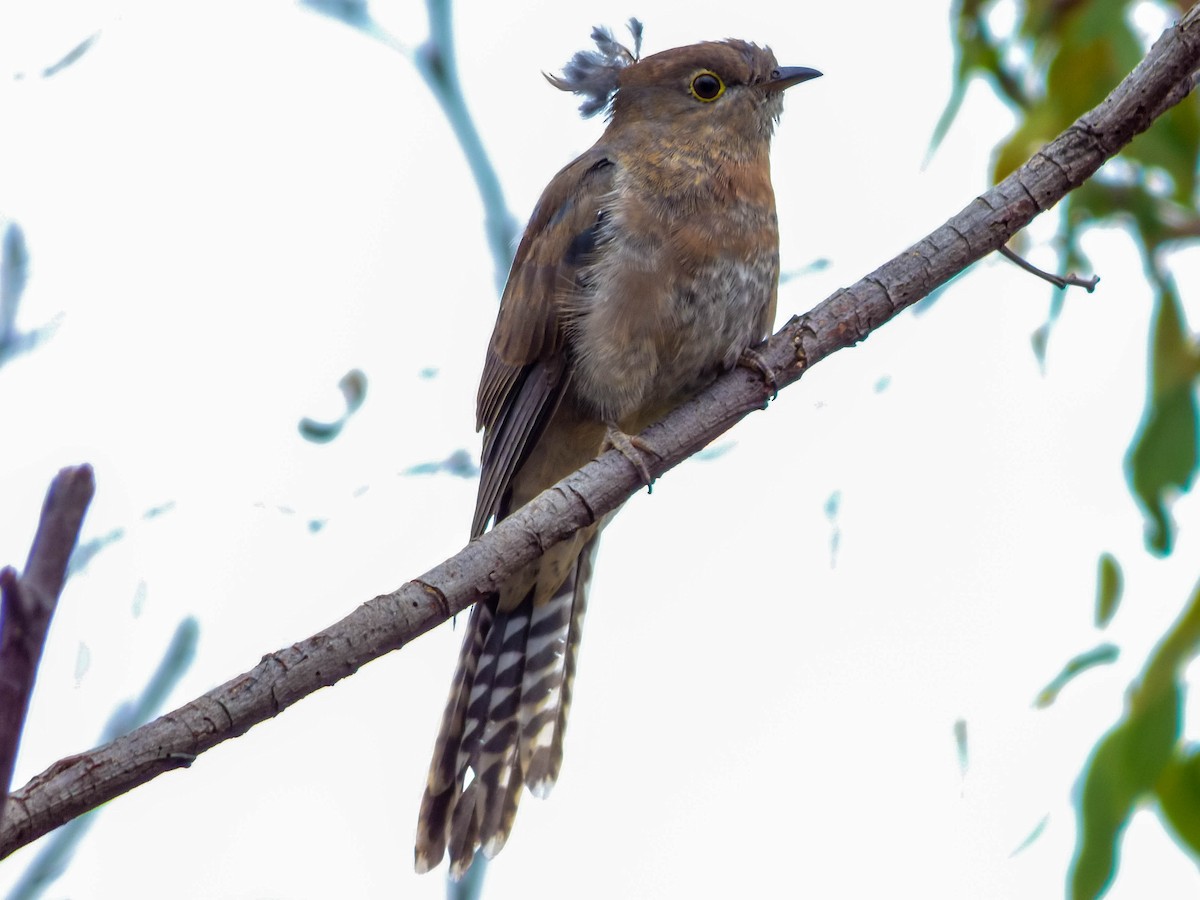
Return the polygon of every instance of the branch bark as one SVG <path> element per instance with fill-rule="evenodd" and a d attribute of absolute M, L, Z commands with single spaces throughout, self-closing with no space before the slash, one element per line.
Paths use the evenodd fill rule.
<path fill-rule="evenodd" d="M 275 715 L 308 694 L 345 678 L 369 661 L 398 648 L 484 597 L 495 583 L 560 540 L 617 507 L 642 486 L 641 478 L 617 451 L 610 451 L 553 487 L 447 561 L 390 594 L 375 597 L 326 630 L 264 658 L 258 667 L 103 747 L 57 762 L 10 797 L 11 816 L 0 829 L 0 856 L 8 854 L 59 825 L 166 771 L 188 765 L 197 755 Z M 1088 112 L 1011 176 L 971 202 L 938 229 L 849 288 L 842 289 L 802 316 L 792 318 L 760 351 L 782 389 L 830 354 L 855 344 L 900 312 L 1005 242 L 1091 175 L 1166 109 L 1187 95 L 1200 62 L 1200 10 L 1197 6 L 1163 34 L 1137 68 L 1098 107 Z M 662 454 L 650 467 L 655 476 L 665 473 L 763 404 L 763 385 L 759 377 L 737 368 L 645 432 L 644 438 Z"/>
<path fill-rule="evenodd" d="M 94 493 L 94 477 L 89 465 L 62 469 L 54 478 L 47 493 L 23 574 L 19 577 L 12 567 L 0 568 L 0 787 L 7 794 L 35 680 L 50 624 L 67 577 L 68 562 L 75 547 L 85 513 Z M 0 805 L 0 821 L 11 804 Z"/>

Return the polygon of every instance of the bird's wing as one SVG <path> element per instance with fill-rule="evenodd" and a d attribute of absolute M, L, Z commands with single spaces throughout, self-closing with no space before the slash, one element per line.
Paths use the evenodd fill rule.
<path fill-rule="evenodd" d="M 614 165 L 602 148 L 594 148 L 560 171 L 544 191 L 517 249 L 486 358 L 477 400 L 477 427 L 484 430 L 480 484 L 471 537 L 483 534 L 489 520 L 508 514 L 502 505 L 512 477 L 556 410 L 570 379 L 564 313 L 572 297 L 581 291 L 580 272 L 594 254 L 605 203 L 612 190 Z"/>

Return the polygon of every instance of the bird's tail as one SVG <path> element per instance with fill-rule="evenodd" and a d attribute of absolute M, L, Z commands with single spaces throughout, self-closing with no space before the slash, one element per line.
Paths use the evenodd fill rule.
<path fill-rule="evenodd" d="M 415 850 L 416 870 L 424 873 L 438 864 L 449 849 L 452 877 L 462 877 L 479 847 L 490 858 L 500 851 L 511 829 L 524 784 L 537 797 L 547 797 L 556 780 L 562 763 L 563 736 L 570 703 L 588 587 L 599 533 L 586 542 L 564 582 L 547 601 L 535 604 L 533 589 L 514 609 L 500 610 L 498 596 L 477 603 L 471 614 L 436 744 L 420 811 Z"/>

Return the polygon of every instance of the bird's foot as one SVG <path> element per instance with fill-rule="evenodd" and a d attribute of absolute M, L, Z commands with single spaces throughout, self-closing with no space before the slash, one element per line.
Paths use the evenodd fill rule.
<path fill-rule="evenodd" d="M 644 454 L 649 454 L 659 459 L 659 455 L 652 445 L 638 436 L 627 434 L 614 425 L 608 424 L 606 431 L 606 435 L 603 449 L 616 449 L 631 463 L 638 472 L 647 488 L 652 494 L 653 477 L 648 468 Z"/>
<path fill-rule="evenodd" d="M 759 374 L 769 395 L 769 400 L 775 400 L 778 395 L 778 386 L 775 372 L 762 355 L 753 348 L 746 348 L 741 354 L 737 362 L 738 366 L 750 369 Z"/>

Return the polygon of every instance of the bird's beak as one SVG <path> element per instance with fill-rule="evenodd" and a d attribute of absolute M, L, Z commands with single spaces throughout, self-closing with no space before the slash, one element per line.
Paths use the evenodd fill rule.
<path fill-rule="evenodd" d="M 821 76 L 823 73 L 815 69 L 804 67 L 780 67 L 773 71 L 769 80 L 761 85 L 763 92 L 771 93 L 782 91 L 790 87 Z"/>

